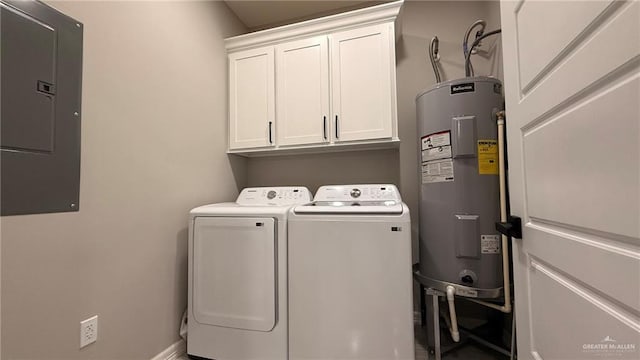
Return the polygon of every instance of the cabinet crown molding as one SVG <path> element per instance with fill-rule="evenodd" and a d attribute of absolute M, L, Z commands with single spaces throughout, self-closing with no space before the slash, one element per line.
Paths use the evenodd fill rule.
<path fill-rule="evenodd" d="M 332 31 L 346 29 L 355 26 L 387 22 L 399 22 L 401 10 L 404 0 L 400 0 L 379 5 L 319 18 L 250 33 L 237 36 L 225 39 L 225 47 L 228 53 L 236 51 L 248 49 L 259 46 L 272 45 L 284 41 L 289 41 L 293 39 L 318 35 L 322 35 Z M 396 41 L 399 38 L 401 30 L 398 24 L 395 28 Z"/>

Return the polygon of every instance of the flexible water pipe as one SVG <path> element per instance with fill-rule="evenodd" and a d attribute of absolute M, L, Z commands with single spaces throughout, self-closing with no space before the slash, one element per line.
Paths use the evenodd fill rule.
<path fill-rule="evenodd" d="M 468 28 L 463 39 L 463 56 L 466 60 L 468 49 L 468 40 L 471 33 L 475 27 L 480 26 L 480 30 L 476 33 L 476 37 L 479 37 L 483 35 L 487 23 L 483 20 L 477 20 Z M 470 76 L 474 76 L 474 70 L 471 61 L 469 61 Z"/>
<path fill-rule="evenodd" d="M 436 80 L 437 84 L 441 82 L 441 76 L 437 64 L 440 60 L 439 51 L 439 40 L 437 36 L 434 36 L 431 40 L 429 47 L 429 56 L 431 64 L 432 65 Z"/>
<path fill-rule="evenodd" d="M 504 154 L 504 135 L 505 115 L 505 111 L 501 111 L 496 114 L 497 118 L 498 138 L 499 170 L 500 212 L 500 222 L 507 222 L 506 185 L 505 163 Z M 504 304 L 500 305 L 484 301 L 473 299 L 467 299 L 483 305 L 500 311 L 504 313 L 508 313 L 512 312 L 510 286 L 509 247 L 507 236 L 501 235 L 502 247 L 502 256 L 504 300 Z"/>
<path fill-rule="evenodd" d="M 465 59 L 465 76 L 467 77 L 471 76 L 470 61 L 470 57 L 474 48 L 485 38 L 494 35 L 501 33 L 501 29 L 497 29 L 497 30 L 492 31 L 483 35 L 479 37 L 474 41 L 466 54 Z"/>
<path fill-rule="evenodd" d="M 460 337 L 458 328 L 456 312 L 455 307 L 455 288 L 449 284 L 446 289 L 446 295 L 448 303 L 449 309 L 450 319 L 449 330 L 451 334 L 452 338 L 455 342 L 460 342 Z"/>

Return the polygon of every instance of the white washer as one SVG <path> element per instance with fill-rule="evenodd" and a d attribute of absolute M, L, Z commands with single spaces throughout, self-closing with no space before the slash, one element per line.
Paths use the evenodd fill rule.
<path fill-rule="evenodd" d="M 196 208 L 190 212 L 189 231 L 188 314 L 187 354 L 219 360 L 231 359 L 238 360 L 261 359 L 287 360 L 287 221 L 288 211 L 293 205 L 311 202 L 311 193 L 305 187 L 272 187 L 268 188 L 247 188 L 242 191 L 235 203 L 224 203 L 208 205 Z"/>
<path fill-rule="evenodd" d="M 312 204 L 294 206 L 289 217 L 289 358 L 293 360 L 302 359 L 380 359 L 414 359 L 412 284 L 411 229 L 409 212 L 395 185 L 344 185 L 340 186 L 323 186 L 318 191 Z"/>

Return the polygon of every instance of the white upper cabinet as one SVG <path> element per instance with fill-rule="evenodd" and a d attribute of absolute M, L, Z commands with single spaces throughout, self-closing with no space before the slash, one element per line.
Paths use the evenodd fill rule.
<path fill-rule="evenodd" d="M 329 87 L 328 48 L 326 36 L 321 36 L 308 39 L 284 43 L 276 46 L 276 70 L 277 74 L 276 85 L 276 110 L 278 122 L 277 129 L 277 142 L 279 146 L 323 143 L 329 140 L 328 123 L 330 115 L 329 110 Z"/>
<path fill-rule="evenodd" d="M 340 32 L 330 35 L 331 51 L 332 86 L 332 98 L 335 142 L 346 141 L 391 138 L 393 134 L 392 130 L 396 119 L 395 94 L 395 58 L 394 43 L 390 24 L 384 24 Z"/>
<path fill-rule="evenodd" d="M 398 30 L 395 23 L 403 1 L 397 1 L 376 6 L 225 39 L 229 60 L 229 97 L 230 101 L 229 122 L 229 152 L 245 155 L 263 155 L 287 153 L 332 151 L 344 149 L 360 149 L 398 146 L 395 65 L 395 46 Z"/>
<path fill-rule="evenodd" d="M 258 48 L 229 54 L 229 98 L 230 102 L 229 115 L 229 149 L 236 149 L 273 146 L 274 142 L 275 101 L 274 81 L 275 77 L 274 64 L 274 52 L 272 47 Z"/>

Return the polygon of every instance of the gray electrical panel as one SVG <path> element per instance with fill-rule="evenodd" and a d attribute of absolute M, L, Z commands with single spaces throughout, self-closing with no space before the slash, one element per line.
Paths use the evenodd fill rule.
<path fill-rule="evenodd" d="M 1 0 L 0 4 L 1 98 L 0 139 L 1 157 L 0 161 L 1 215 L 10 215 L 75 211 L 79 209 L 80 155 L 80 135 L 83 27 L 81 23 L 40 2 Z"/>

